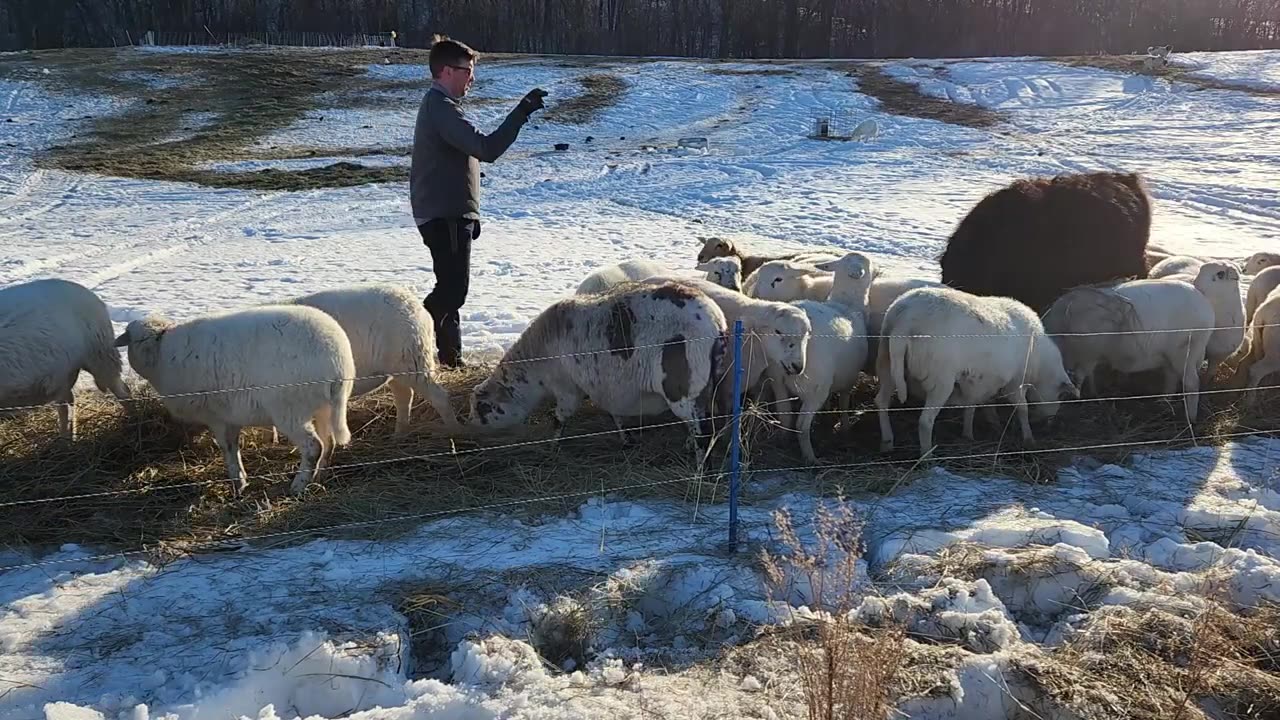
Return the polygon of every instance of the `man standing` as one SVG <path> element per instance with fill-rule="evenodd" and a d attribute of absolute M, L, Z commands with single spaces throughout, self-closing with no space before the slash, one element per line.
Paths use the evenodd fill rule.
<path fill-rule="evenodd" d="M 534 89 L 525 96 L 492 134 L 484 135 L 465 118 L 458 102 L 471 87 L 478 53 L 463 43 L 442 37 L 432 45 L 428 58 L 433 81 L 420 106 L 416 122 L 410 173 L 410 197 L 415 223 L 432 256 L 436 284 L 422 304 L 433 317 L 439 361 L 449 367 L 462 367 L 460 315 L 469 287 L 469 263 L 472 240 L 480 236 L 479 207 L 479 161 L 494 162 L 510 147 L 531 113 L 544 107 L 545 90 Z"/>

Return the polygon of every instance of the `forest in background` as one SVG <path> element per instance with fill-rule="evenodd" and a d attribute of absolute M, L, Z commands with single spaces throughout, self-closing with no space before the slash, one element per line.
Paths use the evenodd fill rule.
<path fill-rule="evenodd" d="M 300 32 L 342 34 L 398 32 L 400 46 L 423 47 L 434 33 L 446 33 L 487 52 L 629 55 L 664 55 L 721 58 L 902 57 L 954 57 L 1000 55 L 1122 54 L 1171 43 L 1175 51 L 1280 48 L 1280 0 L 5 0 L 0 3 L 0 50 L 109 46 L 137 43 L 145 32 L 202 34 L 211 40 L 231 34 Z"/>

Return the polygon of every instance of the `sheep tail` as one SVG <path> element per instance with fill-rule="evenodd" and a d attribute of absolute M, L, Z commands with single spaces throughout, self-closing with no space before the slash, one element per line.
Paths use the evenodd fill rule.
<path fill-rule="evenodd" d="M 345 446 L 351 441 L 351 435 L 347 421 L 348 402 L 351 394 L 353 383 L 350 378 L 330 383 L 330 400 L 331 420 L 335 443 L 340 446 Z"/>
<path fill-rule="evenodd" d="M 908 397 L 908 388 L 906 380 L 906 356 L 909 339 L 905 337 L 895 335 L 889 338 L 887 343 L 881 342 L 881 353 L 888 352 L 892 379 L 900 402 L 906 402 Z"/>
<path fill-rule="evenodd" d="M 87 370 L 94 379 L 96 385 L 102 392 L 110 392 L 120 399 L 130 398 L 130 392 L 122 380 L 123 363 L 119 351 L 113 346 L 114 338 L 109 331 L 104 335 L 96 336 L 84 360 Z"/>

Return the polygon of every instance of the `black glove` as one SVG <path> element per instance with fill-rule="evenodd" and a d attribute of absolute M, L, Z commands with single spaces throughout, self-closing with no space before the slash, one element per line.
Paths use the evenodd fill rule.
<path fill-rule="evenodd" d="M 523 113 L 527 117 L 536 111 L 544 108 L 543 98 L 547 95 L 546 91 L 539 88 L 536 88 L 528 93 L 519 103 L 518 107 Z"/>

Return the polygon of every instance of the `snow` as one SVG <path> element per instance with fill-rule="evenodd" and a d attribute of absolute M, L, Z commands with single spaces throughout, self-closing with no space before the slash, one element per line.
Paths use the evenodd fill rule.
<path fill-rule="evenodd" d="M 809 621 L 827 611 L 807 577 L 788 575 L 784 597 L 768 597 L 754 552 L 778 546 L 771 511 L 790 510 L 802 543 L 814 543 L 812 494 L 763 495 L 797 477 L 780 472 L 752 476 L 745 489 L 739 552 L 723 549 L 728 507 L 590 497 L 569 513 L 524 520 L 482 513 L 433 520 L 391 541 L 316 539 L 296 546 L 230 550 L 154 565 L 138 554 L 103 558 L 90 546 L 0 554 L 0 720 L 280 718 L 432 719 L 702 717 L 740 707 L 742 717 L 800 717 L 799 699 L 780 696 L 766 674 L 714 674 L 697 664 L 749 638 L 759 623 Z M 1280 124 L 1280 99 L 1029 59 L 996 61 L 899 61 L 885 67 L 933 96 L 1003 111 L 1008 123 L 982 130 L 888 114 L 835 64 L 796 65 L 793 74 L 722 74 L 775 66 L 667 60 L 621 65 L 628 87 L 621 101 L 583 126 L 555 124 L 537 115 L 505 157 L 484 167 L 483 228 L 472 257 L 473 282 L 463 321 L 468 349 L 495 352 L 508 346 L 540 310 L 600 266 L 639 256 L 688 273 L 703 235 L 730 234 L 766 249 L 825 244 L 875 253 L 888 272 L 936 277 L 935 257 L 955 223 L 980 196 L 1020 175 L 1091 169 L 1140 169 L 1157 199 L 1153 240 L 1176 252 L 1242 257 L 1280 241 L 1280 145 L 1268 140 Z M 938 468 L 882 497 L 852 497 L 867 550 L 854 564 L 855 615 L 868 623 L 891 616 L 966 649 L 944 696 L 911 699 L 898 708 L 916 718 L 1002 717 L 1032 690 L 1010 684 L 1010 659 L 1059 644 L 1097 607 L 1195 608 L 1210 577 L 1240 611 L 1280 599 L 1280 440 L 1258 436 L 1215 448 L 1136 453 L 1120 465 L 1080 458 L 1048 482 L 1034 486 L 1004 476 L 995 457 L 989 472 L 959 476 Z M 430 258 L 410 220 L 405 183 L 300 192 L 253 192 L 72 174 L 34 167 L 33 153 L 80 131 L 85 117 L 120 111 L 133 100 L 55 94 L 24 78 L 0 80 L 0 117 L 10 118 L 0 151 L 0 285 L 57 275 L 89 285 L 105 299 L 118 326 L 152 311 L 177 319 L 350 282 L 391 280 L 424 294 L 431 286 Z M 259 144 L 313 148 L 316 156 L 295 160 L 227 160 L 206 166 L 220 172 L 310 168 L 337 162 L 403 166 L 400 155 L 348 156 L 350 147 L 401 148 L 411 143 L 416 93 L 396 91 L 369 108 L 320 108 Z M 549 106 L 576 91 L 581 68 L 553 63 L 482 63 L 469 112 L 492 128 L 530 86 L 550 89 Z M 412 656 L 409 619 L 396 610 L 395 589 L 410 584 L 455 586 L 484 580 L 438 633 L 436 667 Z M 1275 82 L 1280 53 L 1174 54 L 1208 77 Z M 568 619 L 582 613 L 594 623 L 590 660 L 550 667 L 535 648 L 567 641 Z M 804 137 L 818 115 L 877 122 L 881 134 L 863 143 L 821 142 Z M 422 66 L 375 65 L 369 81 L 422 80 Z M 705 152 L 674 147 L 686 135 L 709 138 Z M 959 558 L 966 576 L 942 576 L 942 562 Z M 208 49 L 144 48 L 145 52 L 204 52 Z"/>
<path fill-rule="evenodd" d="M 1280 68 L 1276 65 L 1273 51 L 1236 51 L 1212 53 L 1204 52 L 1172 53 L 1169 58 L 1172 65 L 1194 69 L 1189 74 L 1194 77 L 1201 77 L 1273 92 L 1280 91 Z"/>

